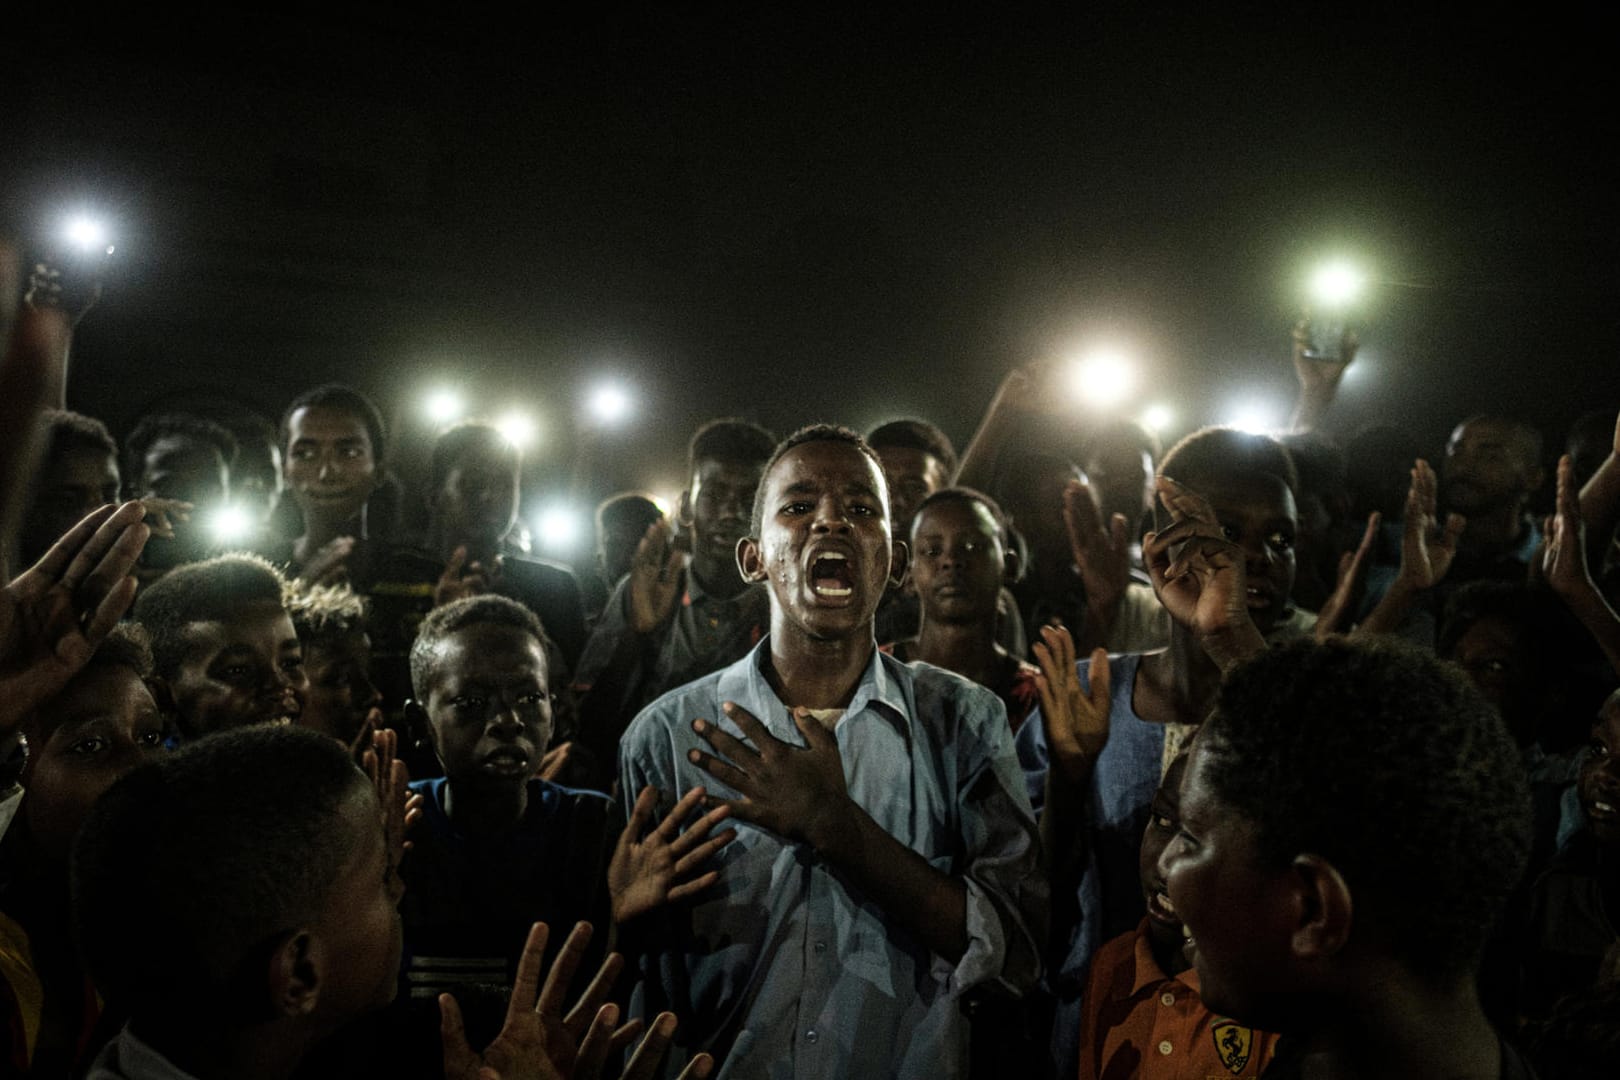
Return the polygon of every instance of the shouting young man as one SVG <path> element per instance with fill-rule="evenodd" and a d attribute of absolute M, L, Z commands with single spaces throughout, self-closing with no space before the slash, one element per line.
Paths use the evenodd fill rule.
<path fill-rule="evenodd" d="M 638 1003 L 652 1015 L 666 997 L 684 1019 L 680 1039 L 724 1059 L 719 1076 L 955 1077 L 966 1074 L 970 1033 L 961 998 L 969 992 L 1018 994 L 1033 984 L 1047 914 L 1035 823 L 1021 787 L 1003 707 L 992 692 L 930 665 L 910 667 L 876 650 L 872 618 L 888 581 L 905 570 L 906 546 L 892 537 L 885 474 L 875 454 L 855 432 L 818 425 L 797 432 L 778 447 L 765 470 L 736 562 L 747 581 L 765 584 L 770 603 L 770 633 L 746 658 L 664 696 L 639 715 L 622 742 L 619 779 L 627 800 L 651 783 L 666 807 L 695 787 L 706 786 L 708 806 L 729 805 L 739 836 L 713 860 L 721 879 L 711 888 L 669 910 L 661 933 L 651 933 Z"/>

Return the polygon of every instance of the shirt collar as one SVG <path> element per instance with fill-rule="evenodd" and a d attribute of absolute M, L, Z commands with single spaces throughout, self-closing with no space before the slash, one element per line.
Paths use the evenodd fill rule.
<path fill-rule="evenodd" d="M 797 731 L 785 705 L 776 694 L 763 672 L 763 661 L 770 656 L 770 636 L 766 634 L 743 661 L 724 670 L 716 687 L 720 701 L 733 701 L 762 721 L 773 734 L 798 741 Z M 845 718 L 854 718 L 873 706 L 881 706 L 875 711 L 887 717 L 909 735 L 910 713 L 908 697 L 899 672 L 891 668 L 904 669 L 904 664 L 874 648 L 872 656 L 845 711 Z"/>
<path fill-rule="evenodd" d="M 1137 929 L 1133 951 L 1134 969 L 1130 997 L 1137 997 L 1146 990 L 1168 981 L 1177 981 L 1195 991 L 1200 989 L 1196 968 L 1190 967 L 1178 976 L 1167 975 L 1160 967 L 1152 952 L 1150 928 L 1145 917 Z"/>

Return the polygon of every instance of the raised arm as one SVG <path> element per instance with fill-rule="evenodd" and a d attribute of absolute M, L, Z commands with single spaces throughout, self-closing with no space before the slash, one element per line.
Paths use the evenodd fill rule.
<path fill-rule="evenodd" d="M 1548 523 L 1539 559 L 1541 576 L 1598 642 L 1613 669 L 1620 673 L 1620 619 L 1610 607 L 1590 575 L 1581 512 L 1581 502 L 1574 488 L 1573 464 L 1570 455 L 1564 455 L 1558 462 L 1556 511 Z"/>
<path fill-rule="evenodd" d="M 1458 542 L 1467 522 L 1458 514 L 1449 514 L 1442 525 L 1437 510 L 1438 481 L 1433 469 L 1425 460 L 1419 459 L 1414 463 L 1404 512 L 1401 562 L 1396 578 L 1376 607 L 1355 630 L 1356 636 L 1396 632 L 1418 598 L 1443 580 L 1455 558 Z"/>
<path fill-rule="evenodd" d="M 1342 333 L 1338 359 L 1326 359 L 1310 352 L 1310 321 L 1305 317 L 1293 329 L 1293 364 L 1300 388 L 1293 417 L 1292 427 L 1295 432 L 1310 432 L 1318 429 L 1335 399 L 1344 374 L 1354 359 L 1359 346 L 1359 339 L 1354 331 L 1346 327 Z"/>
<path fill-rule="evenodd" d="M 1620 524 L 1620 419 L 1617 419 L 1613 448 L 1610 454 L 1579 492 L 1579 511 L 1585 527 L 1589 563 L 1601 565 L 1601 559 Z"/>

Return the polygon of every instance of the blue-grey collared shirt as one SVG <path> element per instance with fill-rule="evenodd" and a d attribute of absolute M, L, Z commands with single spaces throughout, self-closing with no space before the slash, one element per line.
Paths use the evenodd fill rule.
<path fill-rule="evenodd" d="M 724 1078 L 925 1077 L 936 1080 L 966 1075 L 968 1026 L 960 1007 L 963 992 L 988 985 L 1019 995 L 1035 983 L 1045 931 L 1047 893 L 1034 820 L 1022 783 L 1003 706 L 993 693 L 949 672 L 921 663 L 908 665 L 876 651 L 835 731 L 850 795 L 883 829 L 966 886 L 968 949 L 955 965 L 930 952 L 893 913 L 883 911 L 806 846 L 739 822 L 738 837 L 715 857 L 721 880 L 706 893 L 668 912 L 666 937 L 652 945 L 632 1006 L 641 1016 L 669 1007 L 680 1017 L 671 1072 L 696 1051 L 713 1052 Z M 704 717 L 740 739 L 741 731 L 719 711 L 722 701 L 735 701 L 783 741 L 802 746 L 805 741 L 760 669 L 770 647 L 768 638 L 743 660 L 659 698 L 638 716 L 621 743 L 620 779 L 627 808 L 647 783 L 659 788 L 664 807 L 695 786 L 727 790 L 687 760 L 691 748 L 709 749 L 690 728 L 694 718 Z"/>

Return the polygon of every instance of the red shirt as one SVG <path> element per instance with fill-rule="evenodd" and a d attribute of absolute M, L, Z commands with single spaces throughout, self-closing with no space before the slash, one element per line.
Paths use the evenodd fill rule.
<path fill-rule="evenodd" d="M 1274 1056 L 1277 1037 L 1210 1013 L 1199 998 L 1197 971 L 1191 968 L 1177 976 L 1166 976 L 1153 957 L 1146 918 L 1137 929 L 1105 943 L 1092 960 L 1085 996 L 1080 1037 L 1079 1077 L 1084 1080 L 1255 1080 Z"/>

